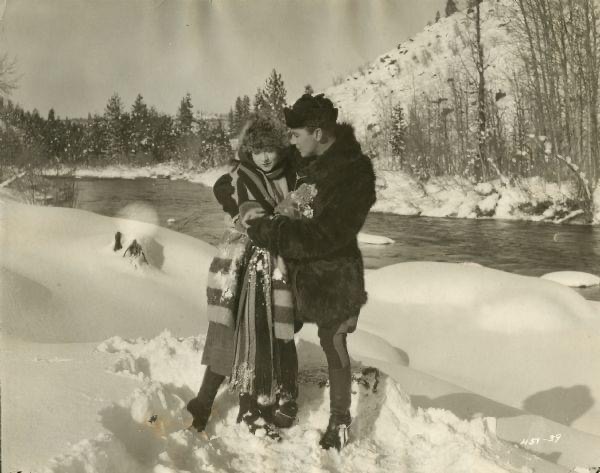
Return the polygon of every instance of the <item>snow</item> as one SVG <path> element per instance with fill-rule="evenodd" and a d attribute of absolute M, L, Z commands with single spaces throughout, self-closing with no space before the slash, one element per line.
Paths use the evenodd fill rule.
<path fill-rule="evenodd" d="M 358 235 L 358 242 L 360 243 L 374 245 L 384 245 L 393 244 L 394 240 L 387 237 L 377 235 L 373 235 L 361 232 Z"/>
<path fill-rule="evenodd" d="M 546 274 L 540 277 L 569 287 L 580 287 L 578 288 L 600 285 L 600 277 L 589 273 L 574 271 L 560 271 Z"/>
<path fill-rule="evenodd" d="M 99 472 L 266 471 L 367 471 L 428 472 L 563 471 L 561 467 L 500 439 L 516 441 L 535 433 L 568 407 L 571 415 L 559 419 L 562 438 L 551 461 L 570 467 L 593 465 L 599 448 L 597 406 L 598 384 L 590 375 L 598 371 L 598 350 L 592 341 L 598 330 L 599 310 L 568 288 L 537 278 L 525 278 L 477 266 L 428 263 L 406 263 L 368 272 L 367 283 L 370 299 L 349 342 L 355 376 L 353 387 L 354 439 L 341 454 L 320 451 L 317 443 L 328 416 L 326 365 L 314 326 L 305 326 L 297 339 L 301 370 L 299 423 L 284 433 L 281 444 L 252 436 L 236 422 L 235 396 L 224 389 L 219 396 L 206 436 L 186 430 L 191 420 L 182 407 L 199 387 L 203 368 L 199 363 L 204 345 L 206 272 L 215 248 L 200 241 L 157 226 L 128 219 L 105 217 L 78 210 L 28 206 L 8 202 L 0 204 L 0 225 L 11 230 L 3 233 L 0 277 L 2 322 L 2 462 L 7 471 Z M 143 245 L 149 264 L 134 264 L 113 248 L 115 231 L 122 231 L 126 243 L 135 239 Z M 542 411 L 530 398 L 556 387 L 564 389 L 551 406 L 561 412 Z M 586 411 L 573 414 L 573 394 L 591 399 Z M 360 374 L 369 365 L 382 370 L 376 390 L 372 373 Z M 541 454 L 538 444 L 526 447 Z"/>

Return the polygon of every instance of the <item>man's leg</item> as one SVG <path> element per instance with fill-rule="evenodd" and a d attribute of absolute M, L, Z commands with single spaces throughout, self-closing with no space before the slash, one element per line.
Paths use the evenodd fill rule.
<path fill-rule="evenodd" d="M 350 412 L 351 398 L 351 372 L 350 359 L 347 347 L 347 334 L 353 332 L 356 327 L 357 318 L 351 318 L 339 324 L 329 327 L 319 327 L 318 333 L 321 345 L 327 358 L 330 384 L 330 420 L 326 431 L 320 443 L 323 448 L 327 449 L 333 447 L 339 449 L 344 446 L 347 440 L 346 431 L 351 422 Z"/>

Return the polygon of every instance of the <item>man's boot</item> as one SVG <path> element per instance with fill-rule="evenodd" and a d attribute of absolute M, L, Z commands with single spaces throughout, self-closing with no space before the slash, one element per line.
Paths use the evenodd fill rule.
<path fill-rule="evenodd" d="M 348 432 L 351 422 L 350 410 L 351 400 L 351 371 L 350 366 L 342 368 L 329 370 L 330 386 L 330 418 L 327 428 L 320 441 L 320 446 L 324 449 L 336 448 L 338 451 L 346 445 L 348 441 Z"/>
<path fill-rule="evenodd" d="M 212 372 L 207 366 L 200 389 L 196 397 L 188 402 L 186 408 L 192 414 L 193 418 L 192 426 L 199 432 L 203 432 L 209 419 L 214 401 L 219 388 L 225 378 L 225 376 Z"/>

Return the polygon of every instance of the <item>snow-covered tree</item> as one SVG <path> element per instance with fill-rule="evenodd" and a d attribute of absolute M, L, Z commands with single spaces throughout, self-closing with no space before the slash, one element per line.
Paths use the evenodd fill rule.
<path fill-rule="evenodd" d="M 108 153 L 110 157 L 115 158 L 126 155 L 128 151 L 128 143 L 127 128 L 129 125 L 129 117 L 124 111 L 124 107 L 121 99 L 118 93 L 114 93 L 110 98 L 105 108 L 104 117 L 106 124 L 106 128 Z"/>
<path fill-rule="evenodd" d="M 189 134 L 192 130 L 192 125 L 194 121 L 193 111 L 193 107 L 190 93 L 188 93 L 182 98 L 177 114 L 177 119 L 176 119 L 179 130 L 182 134 Z"/>
<path fill-rule="evenodd" d="M 260 112 L 265 112 L 274 116 L 283 121 L 284 119 L 283 110 L 286 105 L 286 98 L 287 92 L 281 75 L 274 68 L 266 81 L 263 89 L 258 89 L 255 99 L 255 111 Z"/>
<path fill-rule="evenodd" d="M 390 138 L 390 145 L 392 153 L 394 166 L 396 168 L 402 168 L 404 164 L 404 155 L 406 144 L 405 142 L 407 126 L 403 109 L 399 102 L 392 110 Z"/>
<path fill-rule="evenodd" d="M 131 151 L 134 155 L 140 152 L 147 152 L 150 148 L 150 129 L 149 110 L 141 94 L 138 94 L 132 106 L 131 113 Z"/>

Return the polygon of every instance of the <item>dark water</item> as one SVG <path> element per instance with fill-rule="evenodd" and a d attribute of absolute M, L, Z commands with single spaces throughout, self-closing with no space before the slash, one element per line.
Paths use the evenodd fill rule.
<path fill-rule="evenodd" d="M 569 270 L 600 274 L 600 228 L 588 226 L 494 220 L 474 220 L 399 216 L 391 214 L 371 213 L 362 231 L 395 239 L 394 245 L 381 246 L 361 245 L 367 268 L 377 268 L 398 262 L 411 261 L 475 262 L 488 267 L 525 275 L 538 276 L 552 271 Z M 117 216 L 125 206 L 134 202 L 142 202 L 154 208 L 158 215 L 159 225 L 177 230 L 213 244 L 217 243 L 224 229 L 224 214 L 213 197 L 212 190 L 200 184 L 162 179 L 77 179 L 77 207 L 108 216 Z M 588 299 L 600 300 L 600 288 L 579 290 Z M 168 224 L 168 219 L 176 219 L 173 224 Z"/>

